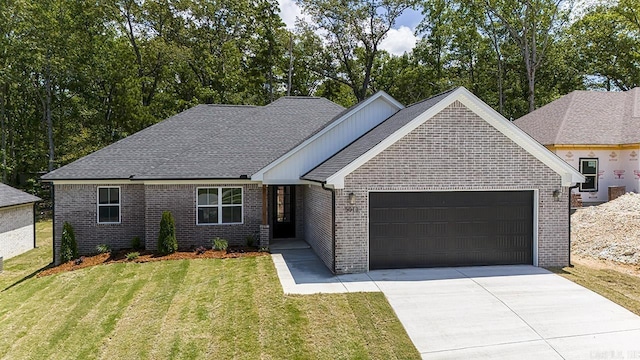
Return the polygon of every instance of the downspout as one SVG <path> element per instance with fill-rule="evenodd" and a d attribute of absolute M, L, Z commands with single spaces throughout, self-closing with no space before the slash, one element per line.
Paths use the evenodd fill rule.
<path fill-rule="evenodd" d="M 336 271 L 336 247 L 335 224 L 336 212 L 335 207 L 336 203 L 335 196 L 335 190 L 331 188 L 326 188 L 326 181 L 321 183 L 323 189 L 331 192 L 332 198 L 332 225 L 331 223 L 332 229 L 332 246 L 333 266 L 332 271 L 335 275 Z"/>
<path fill-rule="evenodd" d="M 579 187 L 579 184 L 575 183 L 577 184 L 569 187 L 568 194 L 569 199 L 568 204 L 568 214 L 569 218 L 568 231 L 568 235 L 569 239 L 568 244 L 568 266 L 570 267 L 574 267 L 571 263 L 571 233 L 572 235 L 571 228 L 571 200 L 572 190 Z"/>
<path fill-rule="evenodd" d="M 35 202 L 31 205 L 33 205 L 33 246 L 34 250 L 37 246 L 36 237 L 36 214 L 36 202 Z"/>
<path fill-rule="evenodd" d="M 56 250 L 55 241 L 56 237 L 55 226 L 55 218 L 56 220 L 55 213 L 55 186 L 53 182 L 51 184 L 51 192 L 50 190 L 51 195 L 52 215 L 52 254 L 53 258 L 52 260 L 52 264 L 55 264 L 56 260 Z"/>

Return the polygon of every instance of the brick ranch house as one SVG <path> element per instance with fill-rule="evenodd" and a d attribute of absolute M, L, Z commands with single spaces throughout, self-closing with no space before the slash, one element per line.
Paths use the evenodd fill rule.
<path fill-rule="evenodd" d="M 35 203 L 42 199 L 14 188 L 0 182 L 0 256 L 5 260 L 14 257 L 36 247 L 35 226 Z"/>
<path fill-rule="evenodd" d="M 587 180 L 572 191 L 585 203 L 601 203 L 609 200 L 609 187 L 624 187 L 625 190 L 638 193 L 640 189 L 640 88 L 635 88 L 624 92 L 574 91 L 514 121 L 515 125 L 519 127 L 535 139 L 582 173 Z"/>
<path fill-rule="evenodd" d="M 284 97 L 264 107 L 242 106 L 198 105 L 46 175 L 42 179 L 53 183 L 55 192 L 54 257 L 59 263 L 60 235 L 64 220 L 74 225 L 81 253 L 90 253 L 103 242 L 115 248 L 128 247 L 133 236 L 141 236 L 148 249 L 155 249 L 162 210 L 169 210 L 175 215 L 178 243 L 183 250 L 206 244 L 217 235 L 234 244 L 244 244 L 246 236 L 255 236 L 263 247 L 288 238 L 305 239 L 333 273 L 358 273 L 369 269 L 500 264 L 532 264 L 538 266 L 567 266 L 569 259 L 569 217 L 567 187 L 585 180 L 580 173 L 516 127 L 464 88 L 457 88 L 406 107 L 382 91 L 347 110 L 321 97 Z"/>

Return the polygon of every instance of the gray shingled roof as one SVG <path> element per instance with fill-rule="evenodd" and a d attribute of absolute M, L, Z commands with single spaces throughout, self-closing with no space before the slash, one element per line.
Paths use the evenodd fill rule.
<path fill-rule="evenodd" d="M 182 179 L 238 178 L 243 175 L 250 176 L 285 153 L 332 120 L 344 108 L 324 98 L 312 97 L 283 97 L 266 106 L 261 107 L 247 106 L 198 105 L 45 175 L 42 180 L 98 179 Z"/>
<path fill-rule="evenodd" d="M 37 197 L 14 188 L 0 182 L 0 208 L 5 207 L 36 202 L 42 200 Z"/>
<path fill-rule="evenodd" d="M 575 91 L 528 114 L 514 121 L 515 124 L 543 145 L 602 145 L 640 143 L 640 88 L 635 88 L 624 92 Z"/>
<path fill-rule="evenodd" d="M 329 177 L 345 167 L 417 117 L 435 105 L 456 89 L 455 88 L 448 91 L 414 104 L 410 105 L 396 113 L 328 159 L 301 177 L 304 179 L 319 182 L 325 182 Z"/>

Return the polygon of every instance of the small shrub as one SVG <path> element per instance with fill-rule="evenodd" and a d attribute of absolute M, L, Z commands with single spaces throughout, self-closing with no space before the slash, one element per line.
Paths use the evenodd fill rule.
<path fill-rule="evenodd" d="M 195 248 L 195 253 L 198 255 L 204 254 L 207 250 L 208 249 L 202 246 Z"/>
<path fill-rule="evenodd" d="M 75 237 L 74 231 L 72 225 L 67 222 L 64 222 L 63 227 L 61 238 L 61 258 L 62 262 L 67 262 L 78 257 L 77 243 Z"/>
<path fill-rule="evenodd" d="M 131 253 L 127 253 L 125 256 L 128 261 L 131 261 L 137 259 L 140 255 L 140 253 L 138 252 L 129 252 Z"/>
<path fill-rule="evenodd" d="M 175 221 L 170 211 L 164 211 L 161 218 L 158 240 L 158 252 L 163 255 L 165 255 L 176 252 L 178 248 L 177 240 L 175 233 Z"/>
<path fill-rule="evenodd" d="M 111 248 L 106 244 L 100 244 L 96 246 L 96 251 L 98 254 L 109 253 L 111 252 Z"/>
<path fill-rule="evenodd" d="M 246 246 L 249 247 L 253 247 L 255 242 L 254 236 L 250 235 L 245 238 L 246 240 Z"/>
<path fill-rule="evenodd" d="M 216 237 L 216 238 L 212 240 L 212 246 L 213 250 L 223 250 L 221 251 L 227 250 L 228 246 L 228 242 L 227 240 Z"/>
<path fill-rule="evenodd" d="M 139 250 L 143 248 L 141 239 L 138 235 L 131 240 L 131 248 L 135 250 Z"/>

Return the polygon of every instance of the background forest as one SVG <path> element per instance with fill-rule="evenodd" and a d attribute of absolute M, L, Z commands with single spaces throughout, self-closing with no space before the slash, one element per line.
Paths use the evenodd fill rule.
<path fill-rule="evenodd" d="M 456 86 L 465 86 L 507 118 L 514 119 L 575 89 L 627 90 L 640 84 L 640 2 L 634 0 L 574 2 L 565 0 L 297 0 L 306 20 L 299 20 L 294 29 L 287 29 L 280 18 L 277 0 L 1 0 L 0 7 L 0 172 L 3 182 L 46 196 L 36 181 L 39 175 L 72 161 L 172 115 L 200 103 L 246 104 L 264 105 L 286 94 L 323 96 L 347 107 L 381 89 L 407 105 Z M 379 49 L 380 43 L 406 9 L 418 9 L 425 16 L 416 32 L 420 39 L 413 51 L 397 57 Z"/>

